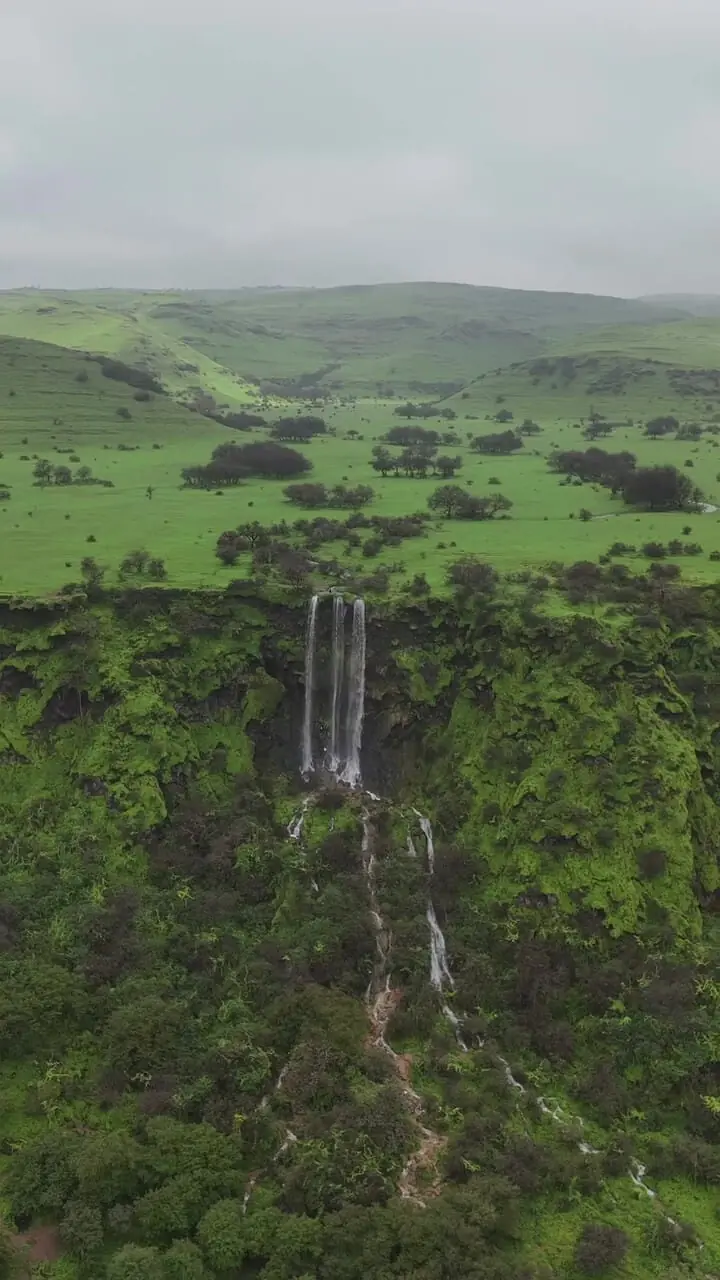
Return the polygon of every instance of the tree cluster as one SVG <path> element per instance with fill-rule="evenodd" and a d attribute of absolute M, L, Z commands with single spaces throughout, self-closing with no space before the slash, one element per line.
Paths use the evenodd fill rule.
<path fill-rule="evenodd" d="M 375 446 L 372 452 L 372 468 L 384 476 L 391 473 L 397 476 L 403 474 L 407 477 L 425 477 L 429 471 L 445 478 L 451 477 L 462 465 L 461 455 L 437 455 L 437 445 L 419 444 L 404 448 L 400 453 L 394 454 L 384 446 Z"/>
<path fill-rule="evenodd" d="M 240 484 L 244 480 L 256 476 L 283 478 L 304 473 L 311 469 L 312 463 L 302 454 L 272 441 L 238 445 L 228 443 L 217 446 L 213 451 L 210 464 L 186 468 L 181 473 L 186 487 L 207 488 L 216 488 Z"/>
<path fill-rule="evenodd" d="M 613 493 L 620 493 L 625 501 L 630 505 L 653 511 L 690 510 L 696 507 L 702 498 L 701 490 L 673 466 L 637 467 L 636 456 L 628 452 L 610 453 L 594 447 L 584 451 L 561 451 L 550 455 L 549 464 L 552 469 L 583 482 L 594 482 L 611 489 Z"/>
<path fill-rule="evenodd" d="M 473 452 L 489 455 L 508 455 L 519 450 L 524 447 L 524 440 L 519 433 L 509 430 L 504 432 L 487 434 L 475 437 L 472 441 L 470 446 Z"/>
<path fill-rule="evenodd" d="M 286 487 L 283 492 L 288 501 L 296 505 L 311 508 L 324 507 L 341 509 L 345 508 L 357 509 L 371 502 L 375 495 L 371 486 L 361 485 L 350 487 L 343 484 L 338 484 L 329 488 L 321 483 L 308 483 L 294 484 Z"/>
<path fill-rule="evenodd" d="M 91 468 L 87 466 L 80 466 L 74 474 L 72 470 L 68 465 L 55 465 L 46 459 L 39 459 L 33 469 L 34 483 L 40 487 L 46 487 L 51 485 L 62 486 L 74 485 L 78 486 L 97 485 L 104 487 L 114 487 L 114 482 L 107 480 L 103 480 L 93 476 Z"/>
<path fill-rule="evenodd" d="M 407 418 L 434 418 L 439 417 L 451 422 L 456 419 L 457 413 L 450 407 L 441 408 L 436 404 L 405 402 L 407 403 L 397 406 L 393 411 L 395 415 Z"/>
<path fill-rule="evenodd" d="M 308 415 L 307 416 L 283 417 L 277 420 L 270 433 L 273 439 L 285 441 L 307 441 L 318 435 L 324 435 L 327 431 L 327 424 L 322 417 Z"/>
<path fill-rule="evenodd" d="M 136 368 L 114 358 L 100 355 L 86 357 L 99 364 L 103 376 L 109 379 L 120 382 L 135 388 L 152 392 L 156 394 L 167 394 L 166 390 L 156 376 L 146 370 Z"/>
<path fill-rule="evenodd" d="M 665 435 L 678 430 L 680 425 L 678 419 L 670 414 L 653 418 L 646 423 L 645 434 L 651 438 L 660 438 Z"/>
<path fill-rule="evenodd" d="M 428 499 L 429 508 L 447 518 L 465 520 L 490 520 L 498 513 L 508 511 L 514 504 L 500 493 L 484 497 L 472 495 L 458 485 L 444 485 L 435 489 Z"/>
<path fill-rule="evenodd" d="M 222 412 L 213 408 L 202 408 L 198 410 L 206 417 L 230 429 L 241 431 L 249 431 L 254 428 L 266 426 L 266 419 L 261 415 L 247 411 L 230 411 Z"/>

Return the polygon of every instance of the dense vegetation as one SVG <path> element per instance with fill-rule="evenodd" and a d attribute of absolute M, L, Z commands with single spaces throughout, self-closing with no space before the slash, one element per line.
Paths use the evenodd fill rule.
<path fill-rule="evenodd" d="M 296 779 L 305 600 L 239 584 L 226 596 L 143 591 L 40 610 L 4 610 L 0 672 L 2 887 L 2 1089 L 7 1211 L 18 1233 L 53 1228 L 58 1275 L 129 1280 L 246 1276 L 507 1280 L 594 1275 L 624 1259 L 634 1277 L 707 1276 L 718 1266 L 718 966 L 716 934 L 719 777 L 713 733 L 720 705 L 712 663 L 720 617 L 716 592 L 679 589 L 647 600 L 632 583 L 615 621 L 543 615 L 531 583 L 514 596 L 486 566 L 457 563 L 454 599 L 370 609 L 365 771 L 381 802 L 330 791 L 314 796 L 299 842 L 288 839 L 287 824 L 300 807 Z M 386 1035 L 398 1061 L 373 1043 L 364 996 L 377 954 L 360 845 L 362 807 L 369 805 L 378 902 L 390 932 L 394 1002 Z M 428 892 L 447 939 L 456 986 L 450 998 L 468 1048 L 463 1054 L 428 979 Z M 430 883 L 415 806 L 433 815 L 436 873 Z M 627 1174 L 640 1159 L 661 1200 L 652 1203 Z M 501 1053 L 527 1092 L 509 1086 Z M 329 643 L 329 611 L 322 615 L 321 654 Z M 422 1103 L 421 1117 L 405 1090 L 408 1077 Z"/>

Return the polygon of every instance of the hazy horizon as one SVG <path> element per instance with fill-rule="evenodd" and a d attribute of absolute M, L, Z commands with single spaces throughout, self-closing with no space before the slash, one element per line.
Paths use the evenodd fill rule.
<path fill-rule="evenodd" d="M 124 284 L 71 285 L 53 286 L 40 283 L 0 287 L 0 293 L 29 292 L 60 294 L 115 292 L 146 294 L 191 293 L 278 292 L 296 292 L 307 291 L 320 292 L 395 287 L 452 287 L 514 292 L 544 293 L 557 296 L 598 297 L 614 298 L 625 301 L 645 301 L 683 299 L 710 300 L 720 298 L 720 293 L 703 293 L 684 290 L 641 295 L 621 294 L 605 294 L 567 289 L 527 289 L 499 284 L 475 283 L 459 280 L 406 279 L 392 280 L 385 279 L 365 282 L 346 281 L 331 285 L 266 283 L 247 285 L 242 284 L 221 286 L 209 285 L 184 286 L 175 284 L 151 286 L 130 283 Z"/>
<path fill-rule="evenodd" d="M 627 297 L 720 292 L 720 179 L 712 162 L 720 112 L 720 85 L 716 73 L 720 8 L 710 0 L 563 0 L 307 0 L 301 8 L 289 0 L 110 0 L 26 0 L 0 13 L 0 288 L 136 288 L 334 287 L 354 283 L 456 280 L 482 286 Z"/>

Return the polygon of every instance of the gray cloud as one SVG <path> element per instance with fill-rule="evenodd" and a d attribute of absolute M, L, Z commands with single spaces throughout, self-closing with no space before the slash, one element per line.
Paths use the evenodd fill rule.
<path fill-rule="evenodd" d="M 669 290 L 720 291 L 720 182 L 714 156 L 720 121 L 720 8 L 715 0 L 417 0 L 102 0 L 8 0 L 0 15 L 0 286 L 227 286 L 264 283 L 327 284 L 385 279 L 454 279 L 522 287 L 624 293 Z"/>

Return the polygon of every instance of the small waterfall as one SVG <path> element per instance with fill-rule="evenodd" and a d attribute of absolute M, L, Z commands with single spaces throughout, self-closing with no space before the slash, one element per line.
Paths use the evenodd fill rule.
<path fill-rule="evenodd" d="M 431 897 L 427 905 L 426 916 L 430 930 L 430 976 L 431 984 L 442 996 L 446 988 L 454 991 L 454 980 L 448 964 L 445 939 L 437 920 L 433 902 Z M 433 876 L 435 861 L 434 844 L 432 827 L 429 819 L 415 809 L 413 811 L 418 818 L 425 840 L 429 875 Z M 443 998 L 441 1006 L 443 1015 L 452 1027 L 458 1045 L 462 1052 L 468 1053 L 468 1047 L 462 1036 L 459 1018 Z M 409 844 L 412 844 L 412 837 L 408 836 Z"/>
<path fill-rule="evenodd" d="M 309 776 L 313 769 L 313 752 L 312 743 L 313 709 L 317 615 L 319 596 L 313 595 L 310 602 L 308 614 L 305 656 L 305 696 L 301 751 L 302 757 L 301 771 L 304 777 Z"/>
<path fill-rule="evenodd" d="M 336 593 L 333 600 L 332 646 L 331 666 L 332 684 L 332 694 L 330 724 L 329 769 L 331 773 L 337 774 L 341 765 L 340 752 L 341 706 L 344 669 L 344 628 L 345 604 L 342 596 Z"/>
<path fill-rule="evenodd" d="M 365 610 L 364 600 L 359 598 L 354 601 L 353 612 L 352 637 L 348 684 L 348 702 L 346 724 L 346 745 L 345 764 L 339 780 L 355 789 L 361 784 L 361 751 L 364 714 L 366 645 Z"/>
<path fill-rule="evenodd" d="M 454 981 L 447 963 L 445 938 L 438 924 L 432 900 L 427 907 L 426 916 L 430 929 L 430 958 L 431 984 L 437 991 L 442 991 L 446 983 L 453 990 L 454 988 Z"/>
<path fill-rule="evenodd" d="M 432 876 L 434 872 L 435 859 L 433 833 L 431 824 L 428 818 L 421 814 L 415 807 L 413 811 L 418 818 L 426 843 L 427 856 L 429 873 Z"/>

